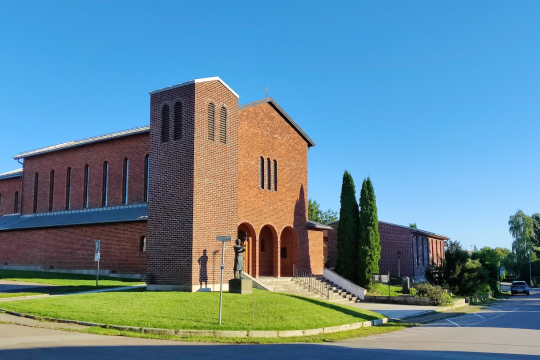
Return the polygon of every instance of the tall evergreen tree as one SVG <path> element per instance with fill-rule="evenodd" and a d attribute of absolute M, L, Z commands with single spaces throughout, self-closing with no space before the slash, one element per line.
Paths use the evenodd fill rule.
<path fill-rule="evenodd" d="M 357 261 L 358 243 L 357 239 L 358 235 L 358 230 L 359 212 L 354 183 L 352 176 L 346 170 L 343 176 L 343 178 L 340 202 L 341 202 L 339 224 L 337 238 L 337 257 L 336 272 L 342 276 L 352 281 L 356 281 L 357 267 Z"/>
<path fill-rule="evenodd" d="M 373 187 L 369 177 L 363 181 L 360 199 L 359 222 L 359 245 L 357 254 L 358 258 L 357 281 L 360 286 L 369 287 L 371 283 L 371 275 L 379 272 L 379 264 L 381 250 L 379 233 L 378 228 L 378 217 L 377 212 L 376 199 Z"/>

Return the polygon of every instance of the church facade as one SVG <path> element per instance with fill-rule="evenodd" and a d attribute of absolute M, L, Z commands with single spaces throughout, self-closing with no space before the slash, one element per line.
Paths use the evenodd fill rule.
<path fill-rule="evenodd" d="M 254 277 L 292 277 L 294 265 L 320 275 L 323 269 L 323 230 L 328 228 L 307 220 L 307 193 L 308 149 L 316 144 L 271 97 L 239 106 L 239 96 L 218 77 L 193 80 L 150 93 L 150 125 L 106 135 L 61 144 L 19 154 L 13 157 L 24 165 L 21 169 L 0 175 L 0 268 L 90 272 L 95 271 L 94 240 L 101 240 L 101 267 L 106 275 L 145 276 L 149 290 L 196 291 L 202 289 L 217 290 L 220 278 L 221 244 L 215 237 L 226 236 L 243 240 L 245 272 Z M 226 279 L 233 276 L 233 243 L 227 243 L 225 254 Z"/>

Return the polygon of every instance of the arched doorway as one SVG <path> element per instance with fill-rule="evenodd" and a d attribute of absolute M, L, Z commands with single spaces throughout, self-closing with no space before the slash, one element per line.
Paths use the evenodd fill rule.
<path fill-rule="evenodd" d="M 294 261 L 296 254 L 296 234 L 295 230 L 291 227 L 287 227 L 281 232 L 279 253 L 280 259 L 280 264 L 281 272 L 280 276 L 285 277 L 293 277 L 293 267 Z"/>
<path fill-rule="evenodd" d="M 259 243 L 259 276 L 274 276 L 274 246 L 277 240 L 275 235 L 275 231 L 270 225 L 266 225 L 260 230 Z"/>
<path fill-rule="evenodd" d="M 256 276 L 256 256 L 257 252 L 256 243 L 256 234 L 254 228 L 248 223 L 243 223 L 238 226 L 238 238 L 242 240 L 242 244 L 246 250 L 243 254 L 244 258 L 244 272 L 252 276 Z"/>

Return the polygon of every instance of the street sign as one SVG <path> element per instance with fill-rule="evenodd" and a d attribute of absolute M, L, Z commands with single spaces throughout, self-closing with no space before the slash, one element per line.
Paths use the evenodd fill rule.
<path fill-rule="evenodd" d="M 96 282 L 96 286 L 98 286 L 99 277 L 100 259 L 100 240 L 95 240 L 95 248 L 94 246 L 95 254 L 95 260 L 93 261 L 97 262 Z"/>
<path fill-rule="evenodd" d="M 216 240 L 222 242 L 222 253 L 221 272 L 220 293 L 219 315 L 219 320 L 218 324 L 221 324 L 222 314 L 222 307 L 223 279 L 224 267 L 225 269 L 224 260 L 224 256 L 225 242 L 230 242 L 231 240 L 231 236 L 216 236 Z"/>
<path fill-rule="evenodd" d="M 99 253 L 100 251 L 100 240 L 95 240 L 95 253 Z"/>
<path fill-rule="evenodd" d="M 502 266 L 500 266 L 500 276 L 501 278 L 504 277 L 504 267 Z"/>
<path fill-rule="evenodd" d="M 100 261 L 100 253 L 98 252 L 99 253 L 95 253 L 95 260 L 93 260 L 97 262 Z"/>

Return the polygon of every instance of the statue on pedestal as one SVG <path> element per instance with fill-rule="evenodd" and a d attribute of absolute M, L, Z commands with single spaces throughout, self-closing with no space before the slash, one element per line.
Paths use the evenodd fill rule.
<path fill-rule="evenodd" d="M 234 247 L 235 254 L 234 271 L 234 275 L 235 279 L 242 279 L 242 273 L 244 269 L 243 254 L 241 254 L 247 250 L 241 245 L 241 239 L 237 239 L 236 241 L 236 245 Z"/>

